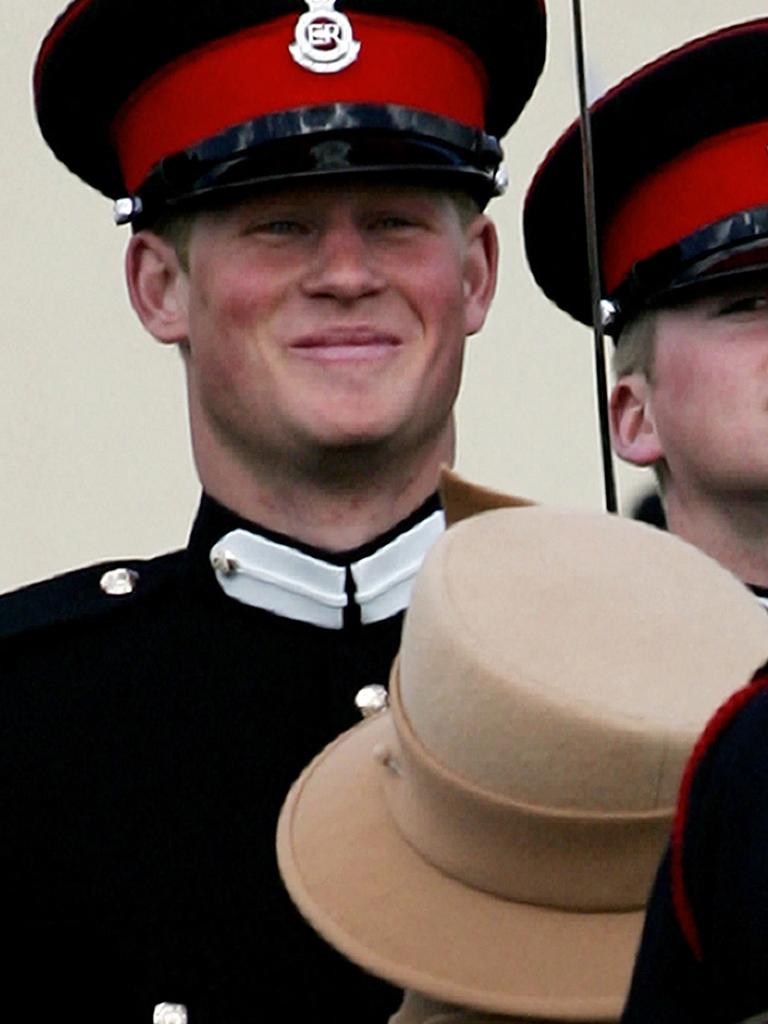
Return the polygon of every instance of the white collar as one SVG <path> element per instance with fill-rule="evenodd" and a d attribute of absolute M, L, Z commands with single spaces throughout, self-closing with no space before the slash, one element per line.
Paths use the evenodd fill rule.
<path fill-rule="evenodd" d="M 443 511 L 436 511 L 368 556 L 346 566 L 334 564 L 242 529 L 229 532 L 211 549 L 210 560 L 218 582 L 225 594 L 238 601 L 282 616 L 330 629 L 341 629 L 344 624 L 344 611 L 349 602 L 347 578 L 349 572 L 354 589 L 352 600 L 358 605 L 362 624 L 369 624 L 388 618 L 405 609 L 409 602 L 414 579 L 428 550 L 446 527 Z"/>

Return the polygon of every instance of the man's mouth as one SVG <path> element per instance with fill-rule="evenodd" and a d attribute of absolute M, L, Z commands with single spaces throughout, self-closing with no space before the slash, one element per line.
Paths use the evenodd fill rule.
<path fill-rule="evenodd" d="M 382 360 L 391 357 L 403 344 L 397 336 L 387 332 L 362 328 L 344 328 L 320 331 L 302 336 L 293 342 L 290 346 L 291 351 L 302 357 L 323 362 L 337 362 L 348 361 L 357 362 Z"/>

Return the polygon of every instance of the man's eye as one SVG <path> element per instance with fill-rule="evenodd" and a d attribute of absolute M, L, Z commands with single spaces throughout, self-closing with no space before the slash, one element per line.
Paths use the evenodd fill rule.
<path fill-rule="evenodd" d="M 768 309 L 768 295 L 760 293 L 752 295 L 743 296 L 723 303 L 717 311 L 717 316 L 723 316 L 762 311 Z"/>
<path fill-rule="evenodd" d="M 387 230 L 392 230 L 413 228 L 417 225 L 414 220 L 408 217 L 399 215 L 387 215 L 377 218 L 373 225 L 377 228 Z"/>
<path fill-rule="evenodd" d="M 246 229 L 246 234 L 254 234 L 272 236 L 288 236 L 304 234 L 307 230 L 305 226 L 299 222 L 288 219 L 276 219 L 249 224 Z"/>

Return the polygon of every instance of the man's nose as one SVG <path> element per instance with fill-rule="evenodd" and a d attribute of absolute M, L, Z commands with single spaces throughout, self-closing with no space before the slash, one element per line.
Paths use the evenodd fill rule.
<path fill-rule="evenodd" d="M 313 260 L 304 280 L 304 291 L 313 296 L 327 296 L 348 302 L 376 293 L 384 287 L 384 277 L 377 263 L 373 248 L 362 229 L 350 224 L 329 227 L 322 233 L 313 256 Z"/>

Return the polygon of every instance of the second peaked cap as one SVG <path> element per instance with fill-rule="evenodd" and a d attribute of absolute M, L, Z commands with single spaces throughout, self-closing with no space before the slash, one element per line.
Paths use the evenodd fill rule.
<path fill-rule="evenodd" d="M 764 87 L 768 53 L 768 17 L 720 28 L 665 54 L 620 82 L 591 106 L 596 215 L 604 296 L 618 312 L 609 332 L 615 335 L 625 322 L 642 311 L 717 280 L 768 268 L 768 90 Z M 554 144 L 540 166 L 528 193 L 523 217 L 527 258 L 536 281 L 551 301 L 583 323 L 592 322 L 587 233 L 584 210 L 580 126 L 576 120 Z"/>

